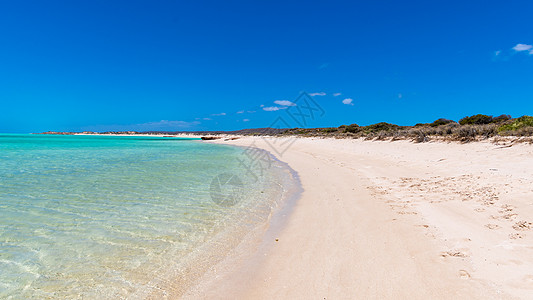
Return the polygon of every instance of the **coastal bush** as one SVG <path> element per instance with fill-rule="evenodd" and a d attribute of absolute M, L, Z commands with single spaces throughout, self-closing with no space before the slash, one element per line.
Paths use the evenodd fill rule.
<path fill-rule="evenodd" d="M 451 123 L 455 123 L 455 121 L 443 118 L 442 118 L 435 120 L 433 123 L 429 124 L 432 127 L 437 127 L 443 125 L 449 124 Z"/>
<path fill-rule="evenodd" d="M 477 134 L 476 130 L 472 127 L 474 126 L 464 126 L 460 128 L 459 128 L 456 134 L 459 140 L 463 142 L 468 142 L 474 140 Z"/>
<path fill-rule="evenodd" d="M 465 125 L 461 126 L 456 130 L 451 129 L 453 133 L 461 142 L 468 142 L 476 140 L 478 138 L 482 138 L 486 139 L 492 137 L 496 135 L 498 131 L 497 130 L 498 126 L 495 124 L 485 124 L 481 125 Z"/>
<path fill-rule="evenodd" d="M 496 117 L 484 115 L 475 115 L 461 119 L 462 125 L 454 121 L 442 118 L 430 123 L 420 123 L 414 126 L 403 126 L 382 122 L 366 126 L 360 126 L 356 124 L 346 125 L 342 125 L 337 128 L 295 128 L 284 131 L 280 134 L 306 136 L 330 136 L 340 138 L 344 137 L 355 138 L 363 138 L 369 140 L 388 140 L 392 141 L 401 140 L 409 140 L 419 143 L 434 140 L 457 141 L 467 142 L 491 138 L 498 136 L 520 136 L 520 142 L 527 139 L 523 137 L 529 137 L 533 136 L 533 116 L 525 116 L 515 119 L 510 119 L 510 115 L 503 115 Z"/>
<path fill-rule="evenodd" d="M 339 131 L 338 130 L 338 128 L 323 128 L 321 131 L 325 133 L 330 133 Z"/>
<path fill-rule="evenodd" d="M 419 131 L 415 133 L 417 134 L 413 140 L 414 142 L 419 143 L 428 142 L 429 140 L 429 139 L 425 132 L 421 131 Z"/>
<path fill-rule="evenodd" d="M 492 123 L 500 123 L 510 120 L 512 117 L 509 115 L 501 114 L 503 115 L 501 115 L 497 117 L 493 118 Z"/>
<path fill-rule="evenodd" d="M 523 130 L 524 128 L 533 126 L 533 117 L 531 116 L 522 116 L 522 117 L 515 119 L 510 123 L 501 125 L 498 129 L 498 132 L 515 131 L 520 131 L 518 130 L 527 131 L 527 129 Z"/>
<path fill-rule="evenodd" d="M 488 124 L 492 123 L 494 117 L 490 116 L 481 114 L 477 114 L 477 115 L 465 117 L 460 120 L 459 119 L 459 124 L 462 125 L 475 125 L 473 124 L 479 125 L 484 124 Z"/>
<path fill-rule="evenodd" d="M 361 131 L 361 127 L 358 125 L 354 123 L 354 124 L 349 125 L 344 127 L 345 131 L 346 132 L 353 133 L 357 133 Z"/>
<path fill-rule="evenodd" d="M 363 127 L 363 131 L 366 133 L 376 133 L 382 131 L 387 131 L 396 130 L 400 128 L 400 126 L 398 125 L 388 123 L 384 122 L 379 122 L 381 123 L 378 123 L 370 125 Z"/>

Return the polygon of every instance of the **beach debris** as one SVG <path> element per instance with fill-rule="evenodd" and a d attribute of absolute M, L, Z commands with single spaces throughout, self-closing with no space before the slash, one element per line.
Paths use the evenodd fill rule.
<path fill-rule="evenodd" d="M 221 137 L 209 136 L 202 136 L 201 139 L 204 140 L 212 140 L 221 139 Z"/>
<path fill-rule="evenodd" d="M 469 256 L 464 253 L 460 251 L 455 250 L 452 250 L 444 252 L 441 253 L 441 257 L 449 257 L 447 256 L 463 258 Z"/>

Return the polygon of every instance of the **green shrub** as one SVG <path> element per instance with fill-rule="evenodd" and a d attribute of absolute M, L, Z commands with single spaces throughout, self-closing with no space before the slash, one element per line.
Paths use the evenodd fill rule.
<path fill-rule="evenodd" d="M 361 130 L 360 126 L 354 123 L 354 124 L 349 125 L 345 127 L 345 131 L 351 133 L 356 133 L 360 131 L 361 131 Z"/>
<path fill-rule="evenodd" d="M 337 132 L 338 130 L 338 128 L 323 128 L 321 131 L 325 133 Z"/>
<path fill-rule="evenodd" d="M 493 117 L 487 115 L 480 114 L 476 115 L 462 118 L 459 122 L 460 125 L 479 125 L 492 123 Z"/>
<path fill-rule="evenodd" d="M 436 120 L 432 123 L 429 125 L 432 127 L 437 127 L 443 125 L 445 125 L 451 123 L 455 123 L 455 121 L 443 118 L 439 118 L 441 119 Z"/>
<path fill-rule="evenodd" d="M 525 127 L 532 127 L 533 125 L 533 117 L 531 116 L 522 116 L 522 117 L 515 119 L 510 123 L 501 125 L 498 129 L 498 132 L 509 131 L 515 131 L 521 129 Z"/>
<path fill-rule="evenodd" d="M 463 118 L 459 120 L 459 124 L 462 125 L 477 125 L 488 124 L 492 122 L 492 116 L 485 115 L 481 114 L 476 114 L 478 115 L 468 116 Z"/>
<path fill-rule="evenodd" d="M 395 130 L 400 128 L 401 127 L 397 125 L 384 122 L 380 122 L 380 123 L 369 125 L 364 127 L 363 130 L 367 133 L 374 133 L 382 131 L 386 131 Z"/>
<path fill-rule="evenodd" d="M 497 117 L 493 118 L 492 123 L 499 123 L 507 121 L 511 119 L 511 117 L 512 116 L 503 114 Z"/>

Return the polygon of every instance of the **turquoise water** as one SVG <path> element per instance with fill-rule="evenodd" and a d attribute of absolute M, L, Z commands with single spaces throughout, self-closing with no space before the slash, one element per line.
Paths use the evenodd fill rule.
<path fill-rule="evenodd" d="M 0 135 L 0 298 L 115 298 L 120 297 L 143 298 L 156 291 L 167 290 L 178 294 L 235 246 L 246 233 L 266 222 L 271 214 L 290 190 L 293 178 L 288 169 L 275 160 L 267 167 L 244 153 L 242 148 L 204 143 L 200 141 L 174 138 L 140 137 L 21 135 Z M 229 174 L 233 174 L 229 184 L 224 184 Z M 222 180 L 222 188 L 217 184 Z"/>

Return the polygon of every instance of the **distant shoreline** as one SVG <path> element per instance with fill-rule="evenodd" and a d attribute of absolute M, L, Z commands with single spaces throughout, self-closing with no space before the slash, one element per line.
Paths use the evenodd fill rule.
<path fill-rule="evenodd" d="M 81 135 L 118 135 L 173 136 L 250 136 L 283 137 L 293 136 L 302 137 L 313 137 L 347 139 L 355 139 L 362 138 L 366 140 L 408 140 L 420 143 L 432 141 L 456 141 L 465 143 L 475 141 L 492 140 L 496 142 L 505 141 L 533 143 L 533 116 L 523 116 L 519 118 L 512 118 L 506 114 L 496 117 L 484 115 L 475 115 L 461 119 L 457 122 L 446 119 L 439 119 L 431 123 L 420 123 L 413 126 L 403 126 L 382 122 L 366 126 L 360 126 L 356 124 L 344 125 L 337 127 L 313 128 L 260 128 L 244 129 L 233 131 L 146 131 L 142 132 L 134 131 L 119 131 L 97 132 L 88 131 L 80 132 L 63 132 L 51 131 L 35 134 Z"/>

